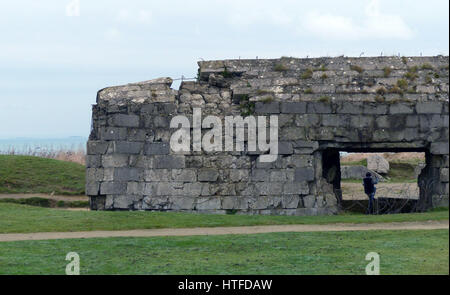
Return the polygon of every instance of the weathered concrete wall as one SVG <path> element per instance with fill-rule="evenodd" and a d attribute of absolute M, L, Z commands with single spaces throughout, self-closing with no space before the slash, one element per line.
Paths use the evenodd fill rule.
<path fill-rule="evenodd" d="M 87 147 L 87 193 L 91 198 L 91 209 L 108 210 L 168 210 L 224 213 L 228 211 L 251 214 L 291 214 L 300 215 L 331 214 L 337 212 L 337 199 L 333 191 L 339 190 L 340 176 L 339 151 L 423 151 L 427 153 L 427 166 L 419 176 L 424 206 L 432 206 L 432 199 L 440 195 L 448 196 L 449 138 L 448 57 L 433 57 L 325 58 L 303 59 L 286 58 L 271 60 L 232 60 L 199 62 L 199 82 L 182 82 L 179 91 L 169 88 L 173 80 L 165 78 L 103 89 L 97 94 L 97 104 L 93 106 L 93 127 Z M 265 115 L 274 114 L 279 116 L 279 158 L 273 163 L 259 163 L 257 152 L 188 152 L 177 154 L 170 150 L 169 139 L 174 130 L 169 128 L 170 119 L 179 114 L 190 117 L 195 106 L 201 108 L 203 117 L 212 114 L 223 118 L 228 115 Z"/>

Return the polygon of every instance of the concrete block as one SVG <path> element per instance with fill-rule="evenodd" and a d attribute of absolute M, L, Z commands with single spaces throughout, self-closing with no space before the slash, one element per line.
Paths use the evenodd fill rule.
<path fill-rule="evenodd" d="M 122 114 L 115 114 L 112 116 L 111 125 L 119 127 L 139 127 L 139 116 L 131 114 L 132 115 Z"/>
<path fill-rule="evenodd" d="M 251 181 L 259 182 L 263 182 L 271 180 L 270 179 L 270 171 L 266 169 L 254 169 L 251 171 L 251 175 L 250 177 Z"/>
<path fill-rule="evenodd" d="M 163 168 L 170 169 L 178 169 L 185 168 L 185 158 L 184 156 L 176 155 L 170 156 L 172 155 L 162 155 L 158 156 L 155 156 L 153 164 L 155 169 L 165 169 Z"/>
<path fill-rule="evenodd" d="M 440 181 L 443 182 L 449 182 L 449 168 L 441 168 L 440 171 Z"/>
<path fill-rule="evenodd" d="M 282 170 L 276 170 L 270 171 L 270 181 L 273 182 L 286 182 L 287 180 L 287 175 L 286 171 Z"/>
<path fill-rule="evenodd" d="M 125 182 L 102 182 L 100 186 L 100 194 L 103 195 L 116 195 L 125 194 L 127 190 L 127 183 Z"/>
<path fill-rule="evenodd" d="M 196 170 L 192 169 L 173 169 L 171 174 L 172 178 L 173 181 L 182 182 L 195 182 L 197 179 Z"/>
<path fill-rule="evenodd" d="M 99 195 L 100 183 L 100 182 L 92 180 L 93 179 L 88 179 L 88 182 L 87 180 L 85 189 L 86 191 L 86 195 L 91 196 L 95 196 Z"/>
<path fill-rule="evenodd" d="M 281 108 L 280 112 L 282 113 L 289 114 L 293 113 L 302 114 L 306 113 L 307 107 L 307 103 L 305 102 L 281 102 Z"/>
<path fill-rule="evenodd" d="M 397 103 L 390 106 L 390 110 L 389 110 L 391 115 L 400 114 L 411 114 L 414 112 L 414 108 L 411 105 L 403 103 Z"/>
<path fill-rule="evenodd" d="M 442 102 L 434 101 L 430 102 L 418 102 L 416 105 L 416 110 L 418 114 L 441 114 L 443 110 L 442 107 Z"/>
<path fill-rule="evenodd" d="M 113 144 L 113 149 L 114 153 L 123 154 L 138 154 L 142 151 L 144 144 L 145 143 L 139 142 L 117 141 L 115 141 L 111 144 Z"/>
<path fill-rule="evenodd" d="M 141 198 L 140 196 L 120 195 L 118 196 L 114 196 L 114 208 L 117 209 L 121 209 L 123 210 L 128 209 L 126 210 L 134 209 L 134 203 L 140 200 Z"/>
<path fill-rule="evenodd" d="M 144 180 L 150 182 L 157 182 L 166 181 L 169 179 L 171 179 L 172 175 L 171 170 L 165 169 L 152 169 L 150 170 L 144 170 Z"/>
<path fill-rule="evenodd" d="M 337 113 L 340 114 L 362 114 L 363 112 L 363 103 L 361 102 L 357 102 L 347 101 L 349 102 L 344 102 L 340 103 L 338 108 L 337 109 Z"/>
<path fill-rule="evenodd" d="M 314 208 L 316 204 L 316 199 L 315 195 L 308 195 L 303 197 L 302 198 L 303 202 L 303 206 L 306 208 Z"/>
<path fill-rule="evenodd" d="M 233 169 L 229 170 L 229 176 L 231 181 L 234 182 L 241 182 L 248 181 L 249 177 L 249 170 L 245 169 Z"/>
<path fill-rule="evenodd" d="M 249 206 L 247 198 L 243 197 L 225 196 L 226 197 L 222 197 L 222 199 L 221 208 L 227 210 L 235 209 L 238 210 L 246 210 L 250 207 Z"/>
<path fill-rule="evenodd" d="M 297 195 L 286 195 L 282 196 L 282 207 L 288 209 L 294 209 L 299 207 L 300 197 Z"/>
<path fill-rule="evenodd" d="M 102 156 L 100 155 L 86 155 L 86 160 L 85 160 L 87 169 L 88 168 L 96 168 L 101 167 L 102 163 Z"/>
<path fill-rule="evenodd" d="M 147 143 L 145 146 L 145 154 L 148 155 L 166 155 L 170 153 L 170 145 L 169 143 L 155 142 L 153 143 Z"/>
<path fill-rule="evenodd" d="M 127 195 L 144 195 L 145 183 L 143 182 L 128 182 L 127 185 Z"/>
<path fill-rule="evenodd" d="M 256 187 L 259 196 L 260 195 L 278 195 L 282 193 L 283 191 L 283 183 L 277 182 L 260 182 Z"/>
<path fill-rule="evenodd" d="M 113 155 L 103 155 L 102 158 L 102 166 L 105 168 L 124 167 L 128 166 L 129 162 L 129 160 L 128 155 L 115 154 Z"/>
<path fill-rule="evenodd" d="M 221 199 L 218 197 L 201 197 L 196 199 L 196 209 L 199 210 L 211 210 L 220 208 L 221 204 Z"/>
<path fill-rule="evenodd" d="M 262 114 L 276 114 L 280 113 L 280 107 L 279 102 L 271 102 L 267 103 L 261 102 L 256 102 L 255 107 L 255 113 Z"/>
<path fill-rule="evenodd" d="M 125 167 L 123 168 L 115 168 L 114 171 L 114 181 L 123 182 L 133 181 L 137 181 L 141 180 L 142 170 L 137 168 L 131 168 Z"/>
<path fill-rule="evenodd" d="M 447 142 L 435 142 L 431 144 L 431 146 L 430 150 L 432 154 L 437 155 L 448 155 L 449 153 L 449 143 Z"/>
<path fill-rule="evenodd" d="M 103 140 L 111 141 L 112 140 L 126 140 L 127 136 L 127 132 L 126 128 L 116 127 L 102 127 L 104 128 L 100 128 L 100 138 Z"/>
<path fill-rule="evenodd" d="M 195 197 L 177 196 L 172 196 L 174 197 L 169 197 L 169 200 L 172 204 L 171 209 L 176 210 L 193 210 L 195 207 L 195 203 L 196 199 Z"/>
<path fill-rule="evenodd" d="M 88 141 L 87 144 L 87 154 L 90 155 L 94 155 L 105 154 L 107 150 L 109 142 L 99 141 Z"/>
<path fill-rule="evenodd" d="M 293 154 L 293 144 L 290 142 L 279 142 L 278 147 L 278 154 L 281 155 L 288 155 Z"/>
<path fill-rule="evenodd" d="M 86 171 L 86 181 L 95 181 L 99 182 L 103 181 L 104 175 L 104 169 L 100 168 L 87 168 Z"/>
<path fill-rule="evenodd" d="M 307 182 L 305 181 L 302 182 L 286 183 L 285 182 L 283 190 L 283 194 L 290 194 L 301 195 L 305 195 L 309 194 L 309 187 Z"/>
<path fill-rule="evenodd" d="M 386 115 L 388 112 L 388 107 L 386 104 L 370 103 L 365 103 L 363 106 L 363 114 L 374 115 Z"/>
<path fill-rule="evenodd" d="M 308 102 L 307 107 L 307 113 L 310 114 L 328 114 L 332 113 L 332 107 L 331 103 L 323 102 Z"/>
<path fill-rule="evenodd" d="M 202 170 L 198 170 L 198 181 L 205 182 L 213 182 L 217 181 L 219 174 L 217 170 L 211 169 L 200 169 Z"/>
<path fill-rule="evenodd" d="M 168 128 L 170 124 L 169 118 L 167 117 L 159 116 L 155 116 L 153 119 L 153 127 L 158 128 Z"/>
<path fill-rule="evenodd" d="M 147 134 L 146 130 L 142 129 L 130 128 L 128 129 L 128 133 L 127 140 L 130 141 L 140 141 L 142 142 L 147 140 Z"/>
<path fill-rule="evenodd" d="M 297 182 L 309 181 L 313 181 L 314 179 L 314 168 L 310 167 L 306 167 L 308 168 L 299 168 L 295 169 L 295 173 L 294 180 Z"/>

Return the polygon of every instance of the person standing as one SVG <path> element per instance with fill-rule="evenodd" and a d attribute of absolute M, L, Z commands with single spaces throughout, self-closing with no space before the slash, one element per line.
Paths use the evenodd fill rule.
<path fill-rule="evenodd" d="M 377 184 L 379 180 L 372 178 L 371 172 L 367 172 L 365 177 L 363 179 L 364 192 L 366 193 L 369 199 L 368 209 L 367 210 L 366 214 L 373 214 L 373 207 L 376 190 L 375 184 Z"/>

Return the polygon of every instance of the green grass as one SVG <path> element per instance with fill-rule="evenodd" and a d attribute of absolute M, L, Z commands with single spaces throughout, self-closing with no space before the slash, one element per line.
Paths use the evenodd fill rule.
<path fill-rule="evenodd" d="M 425 213 L 398 214 L 369 216 L 358 214 L 346 214 L 330 216 L 271 216 L 257 215 L 253 216 L 243 215 L 226 215 L 162 212 L 122 211 L 118 212 L 102 211 L 72 211 L 43 208 L 14 204 L 0 203 L 0 233 L 58 232 L 71 231 L 114 230 L 169 228 L 207 227 L 230 226 L 278 225 L 287 224 L 321 224 L 344 223 L 363 223 L 444 220 L 449 220 L 448 208 Z"/>
<path fill-rule="evenodd" d="M 279 233 L 242 235 L 173 237 L 84 239 L 10 242 L 0 243 L 0 274 L 64 274 L 67 263 L 65 259 L 67 252 L 77 252 L 80 257 L 80 270 L 81 274 L 234 274 L 351 274 L 364 275 L 366 265 L 370 262 L 365 260 L 366 254 L 370 252 L 377 252 L 380 256 L 380 273 L 385 275 L 392 274 L 449 274 L 449 230 L 429 230 L 427 231 L 365 231 L 343 232 Z"/>
<path fill-rule="evenodd" d="M 350 166 L 365 166 L 366 168 L 367 164 L 367 159 L 363 159 L 359 161 L 345 162 L 341 162 L 341 165 Z"/>
<path fill-rule="evenodd" d="M 10 203 L 26 205 L 42 207 L 51 208 L 89 208 L 89 201 L 66 201 L 60 200 L 58 201 L 51 199 L 36 197 L 31 198 L 24 198 L 18 199 L 10 198 L 0 199 L 0 203 Z"/>
<path fill-rule="evenodd" d="M 387 175 L 390 179 L 389 178 L 389 182 L 417 182 L 417 179 L 414 172 L 415 167 L 416 166 L 409 163 L 403 162 L 390 162 L 390 169 Z"/>
<path fill-rule="evenodd" d="M 54 193 L 58 195 L 82 195 L 85 191 L 85 167 L 79 164 L 51 159 L 42 158 L 30 156 L 4 155 L 0 155 L 0 193 Z"/>

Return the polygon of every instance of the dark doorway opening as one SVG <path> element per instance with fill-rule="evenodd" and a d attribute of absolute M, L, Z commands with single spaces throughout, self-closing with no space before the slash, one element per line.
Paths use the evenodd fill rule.
<path fill-rule="evenodd" d="M 433 175 L 431 167 L 431 158 L 427 150 L 409 149 L 341 149 L 331 148 L 323 151 L 322 158 L 322 166 L 323 176 L 333 187 L 339 206 L 340 210 L 353 212 L 366 213 L 369 200 L 364 191 L 362 180 L 366 173 L 370 173 L 373 178 L 378 180 L 373 213 L 378 214 L 421 212 L 429 209 L 432 205 Z"/>

